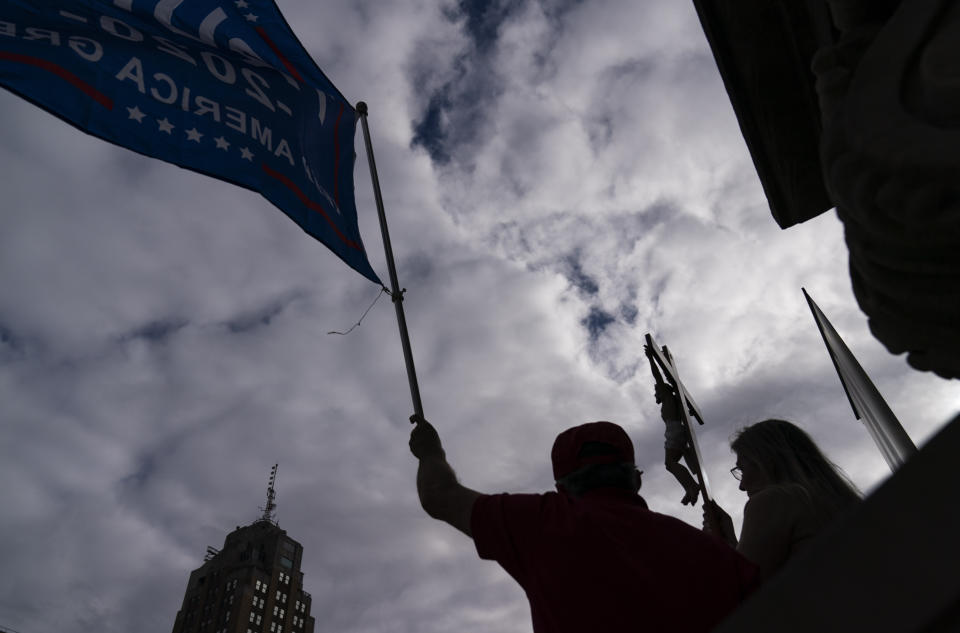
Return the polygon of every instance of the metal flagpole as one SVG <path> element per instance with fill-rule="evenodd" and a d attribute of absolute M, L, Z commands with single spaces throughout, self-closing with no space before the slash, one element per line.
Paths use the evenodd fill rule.
<path fill-rule="evenodd" d="M 383 202 L 377 173 L 367 120 L 368 109 L 366 102 L 357 102 L 356 110 L 360 117 L 364 135 L 365 145 L 376 203 L 391 285 L 391 295 L 396 311 L 404 357 L 414 411 L 420 418 L 424 417 L 423 408 L 419 390 L 411 347 L 402 304 L 404 289 L 400 290 L 385 214 Z"/>

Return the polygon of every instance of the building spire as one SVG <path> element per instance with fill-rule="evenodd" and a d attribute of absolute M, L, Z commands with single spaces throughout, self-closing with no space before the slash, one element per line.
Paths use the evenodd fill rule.
<path fill-rule="evenodd" d="M 272 468 L 268 486 L 267 501 L 264 507 L 260 508 L 262 510 L 262 514 L 259 520 L 275 523 L 275 518 L 274 513 L 276 508 L 275 497 L 276 497 L 275 486 L 278 464 L 274 464 Z"/>

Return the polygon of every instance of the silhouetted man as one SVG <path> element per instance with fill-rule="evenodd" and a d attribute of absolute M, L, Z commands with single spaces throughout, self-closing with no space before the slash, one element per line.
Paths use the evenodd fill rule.
<path fill-rule="evenodd" d="M 640 482 L 631 441 L 621 426 L 608 422 L 593 422 L 570 428 L 557 436 L 551 453 L 557 493 L 485 495 L 460 485 L 446 458 L 438 434 L 426 420 L 410 417 L 416 425 L 410 436 L 410 449 L 420 461 L 416 482 L 421 502 L 429 516 L 446 522 L 473 538 L 480 558 L 497 561 L 525 590 L 530 604 L 535 633 L 703 632 L 709 631 L 734 609 L 756 585 L 757 569 L 721 541 L 677 519 L 651 511 L 639 493 Z"/>

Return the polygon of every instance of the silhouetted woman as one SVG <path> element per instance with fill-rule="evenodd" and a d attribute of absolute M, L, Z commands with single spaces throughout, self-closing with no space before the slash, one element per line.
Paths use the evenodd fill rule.
<path fill-rule="evenodd" d="M 769 578 L 837 516 L 861 499 L 859 492 L 841 471 L 826 458 L 807 433 L 785 420 L 769 419 L 740 430 L 730 444 L 736 456 L 736 465 L 731 471 L 749 497 L 745 507 L 740 541 L 736 539 L 731 518 L 715 502 L 704 509 L 704 529 L 724 538 L 742 554 L 760 567 L 762 578 Z"/>

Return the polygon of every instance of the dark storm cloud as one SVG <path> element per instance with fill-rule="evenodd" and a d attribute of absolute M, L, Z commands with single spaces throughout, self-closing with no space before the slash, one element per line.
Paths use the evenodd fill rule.
<path fill-rule="evenodd" d="M 619 313 L 626 323 L 630 325 L 635 325 L 639 310 L 635 305 L 629 304 L 622 304 L 619 309 Z"/>
<path fill-rule="evenodd" d="M 449 94 L 451 90 L 449 83 L 430 97 L 426 110 L 421 119 L 415 123 L 414 135 L 412 142 L 412 147 L 421 146 L 426 150 L 434 162 L 441 164 L 449 163 L 450 155 L 447 149 L 447 125 L 444 120 L 446 111 L 452 104 Z"/>
<path fill-rule="evenodd" d="M 198 433 L 209 431 L 203 423 L 190 423 L 170 429 L 168 420 L 160 419 L 156 422 L 160 428 L 155 438 L 144 443 L 141 449 L 133 459 L 131 471 L 121 476 L 118 482 L 119 493 L 131 504 L 136 505 L 143 502 L 141 496 L 158 473 L 168 476 L 172 458 L 182 451 L 187 443 L 196 439 Z"/>
<path fill-rule="evenodd" d="M 18 339 L 9 328 L 0 323 L 0 345 L 7 346 L 13 348 L 19 348 L 20 344 Z"/>
<path fill-rule="evenodd" d="M 502 82 L 485 62 L 484 58 L 461 55 L 453 64 L 455 76 L 430 96 L 424 112 L 414 123 L 414 133 L 411 143 L 412 147 L 423 147 L 435 162 L 442 164 L 448 163 L 461 146 L 472 144 L 488 130 L 490 121 L 488 111 L 495 103 L 502 88 Z"/>
<path fill-rule="evenodd" d="M 165 320 L 160 319 L 152 321 L 135 329 L 128 334 L 121 337 L 121 340 L 144 340 L 148 342 L 162 344 L 178 332 L 188 325 L 188 321 L 184 319 L 173 318 Z"/>
<path fill-rule="evenodd" d="M 590 310 L 589 314 L 580 322 L 588 331 L 590 342 L 595 343 L 603 334 L 608 326 L 616 322 L 615 317 L 600 308 L 593 306 Z"/>
<path fill-rule="evenodd" d="M 399 264 L 398 268 L 403 274 L 403 278 L 412 285 L 426 282 L 434 271 L 434 263 L 428 253 L 422 252 L 415 252 L 403 258 Z"/>
<path fill-rule="evenodd" d="M 460 0 L 455 10 L 445 11 L 445 15 L 453 22 L 458 22 L 464 18 L 463 27 L 478 52 L 484 54 L 491 52 L 499 39 L 503 25 L 512 18 L 521 13 L 531 4 L 535 5 L 544 13 L 557 35 L 550 39 L 555 40 L 560 34 L 561 26 L 560 22 L 565 13 L 574 7 L 583 3 L 583 0 Z"/>
<path fill-rule="evenodd" d="M 523 8 L 524 2 L 512 2 L 508 0 L 460 0 L 456 12 L 447 12 L 448 18 L 455 22 L 464 19 L 463 27 L 465 32 L 473 43 L 478 53 L 482 55 L 488 54 L 495 46 L 498 39 L 501 26 L 509 19 L 512 14 Z"/>
<path fill-rule="evenodd" d="M 503 88 L 503 82 L 494 69 L 492 58 L 495 54 L 502 26 L 515 14 L 522 10 L 525 3 L 506 0 L 462 0 L 455 6 L 445 11 L 444 15 L 451 23 L 460 24 L 467 41 L 466 47 L 453 60 L 435 59 L 426 51 L 413 71 L 415 84 L 422 85 L 416 75 L 452 75 L 429 96 L 423 112 L 414 123 L 414 131 L 411 147 L 424 147 L 434 162 L 446 165 L 456 153 L 459 146 L 472 144 L 488 128 L 489 112 Z"/>
<path fill-rule="evenodd" d="M 148 453 L 141 456 L 137 459 L 137 463 L 136 470 L 123 478 L 120 482 L 121 486 L 136 489 L 142 488 L 155 473 L 157 469 L 157 464 L 158 456 L 152 453 Z"/>
<path fill-rule="evenodd" d="M 599 291 L 599 286 L 594 278 L 584 272 L 581 253 L 577 251 L 563 258 L 561 264 L 561 269 L 573 287 L 582 293 L 588 296 L 595 296 Z"/>
<path fill-rule="evenodd" d="M 271 322 L 294 302 L 303 297 L 303 293 L 296 291 L 285 297 L 271 301 L 264 305 L 226 320 L 223 324 L 231 333 L 246 333 L 259 328 L 269 326 Z"/>
<path fill-rule="evenodd" d="M 535 70 L 538 83 L 551 77 L 556 69 L 551 50 L 563 33 L 563 19 L 569 11 L 582 4 L 581 0 L 538 1 L 484 0 L 463 0 L 443 12 L 451 23 L 459 24 L 466 39 L 465 46 L 453 59 L 436 58 L 425 48 L 414 61 L 412 74 L 413 84 L 419 87 L 429 87 L 433 76 L 449 77 L 429 93 L 421 112 L 414 120 L 411 147 L 424 147 L 434 162 L 445 166 L 452 160 L 458 160 L 468 167 L 472 164 L 472 157 L 463 150 L 483 140 L 491 125 L 491 117 L 507 85 L 496 60 L 504 27 L 535 6 L 550 26 L 543 42 L 530 53 L 530 62 Z M 508 180 L 513 171 L 505 168 L 503 175 Z M 524 187 L 514 181 L 516 191 L 522 192 Z"/>
<path fill-rule="evenodd" d="M 22 357 L 25 350 L 25 342 L 11 329 L 0 322 L 0 363 L 9 362 Z"/>

